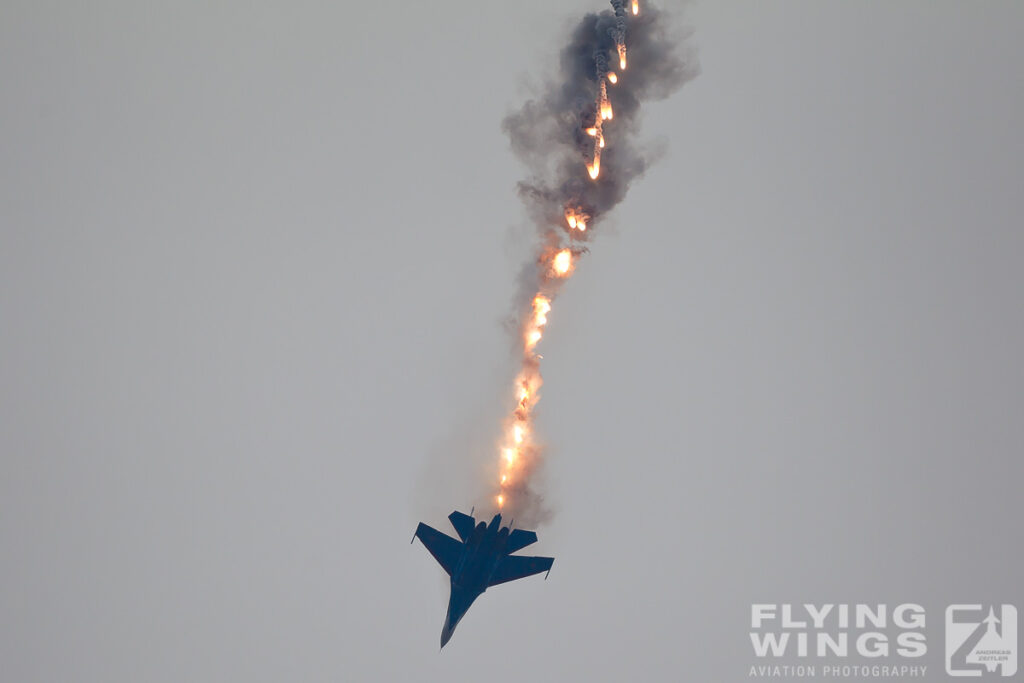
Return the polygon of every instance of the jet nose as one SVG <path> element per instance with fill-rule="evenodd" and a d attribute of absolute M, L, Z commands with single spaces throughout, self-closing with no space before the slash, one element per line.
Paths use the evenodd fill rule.
<path fill-rule="evenodd" d="M 479 594 L 470 589 L 466 589 L 458 586 L 453 583 L 452 591 L 441 637 L 441 648 L 449 641 L 456 627 L 470 606 Z"/>
<path fill-rule="evenodd" d="M 441 635 L 440 646 L 443 650 L 443 648 L 451 638 L 453 634 L 454 630 L 454 626 L 446 619 Z"/>

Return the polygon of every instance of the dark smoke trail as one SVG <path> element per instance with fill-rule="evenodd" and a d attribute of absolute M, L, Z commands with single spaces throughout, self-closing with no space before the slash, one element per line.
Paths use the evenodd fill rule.
<path fill-rule="evenodd" d="M 616 13 L 609 11 L 585 16 L 572 32 L 570 44 L 561 51 L 559 69 L 540 94 L 505 119 L 503 125 L 515 153 L 527 166 L 532 176 L 519 184 L 519 192 L 538 227 L 564 229 L 564 206 L 579 205 L 591 218 L 590 226 L 624 199 L 631 182 L 643 174 L 649 162 L 635 141 L 641 102 L 666 98 L 699 73 L 698 63 L 682 39 L 673 34 L 666 14 L 645 3 L 642 15 L 628 18 L 628 39 L 629 67 L 607 91 L 614 110 L 614 120 L 606 124 L 606 146 L 602 154 L 602 173 L 592 182 L 585 170 L 593 140 L 584 131 L 593 125 L 597 114 L 594 105 L 602 74 L 607 71 L 608 55 L 617 54 L 617 40 L 624 23 L 625 3 L 615 0 Z M 574 239 L 589 239 L 589 232 L 570 234 Z"/>
<path fill-rule="evenodd" d="M 632 181 L 641 176 L 650 161 L 636 140 L 641 102 L 665 98 L 698 73 L 697 63 L 680 38 L 672 34 L 664 14 L 646 5 L 641 15 L 627 16 L 624 0 L 611 0 L 613 10 L 585 16 L 571 33 L 569 44 L 561 51 L 558 70 L 539 94 L 502 122 L 516 154 L 528 167 L 531 177 L 519 184 L 519 193 L 542 236 L 535 261 L 526 267 L 520 282 L 521 294 L 516 328 L 522 351 L 521 368 L 515 384 L 518 402 L 510 417 L 501 449 L 503 457 L 498 492 L 494 497 L 497 507 L 531 528 L 547 519 L 551 514 L 534 485 L 534 473 L 542 461 L 543 448 L 532 436 L 532 413 L 543 382 L 535 346 L 540 340 L 551 304 L 591 236 L 593 228 L 607 212 L 623 200 Z M 629 52 L 628 70 L 623 70 Z"/>

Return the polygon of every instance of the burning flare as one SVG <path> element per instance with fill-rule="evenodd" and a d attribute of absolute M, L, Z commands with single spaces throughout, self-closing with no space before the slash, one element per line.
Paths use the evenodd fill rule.
<path fill-rule="evenodd" d="M 521 368 L 514 384 L 515 407 L 506 423 L 502 440 L 498 491 L 494 498 L 499 508 L 509 505 L 515 511 L 521 496 L 527 494 L 526 480 L 538 455 L 538 447 L 533 441 L 532 419 L 543 382 L 540 371 L 540 356 L 535 350 L 542 339 L 551 309 L 552 298 L 558 287 L 558 281 L 570 276 L 574 267 L 574 251 L 562 246 L 558 232 L 552 231 L 550 240 L 545 243 L 538 258 L 537 289 L 530 305 L 529 314 L 521 317 L 521 333 L 522 353 Z M 595 181 L 600 175 L 602 150 L 606 147 L 604 125 L 614 119 L 613 107 L 608 95 L 608 84 L 617 84 L 627 66 L 626 43 L 627 0 L 611 0 L 616 20 L 616 27 L 610 31 L 619 60 L 619 74 L 608 69 L 609 50 L 598 51 L 594 57 L 594 79 L 597 89 L 592 124 L 582 130 L 594 140 L 586 172 Z M 562 206 L 569 239 L 583 239 L 592 215 L 583 209 L 578 195 Z M 639 14 L 639 0 L 631 0 L 630 6 L 633 16 Z"/>
<path fill-rule="evenodd" d="M 586 222 L 590 217 L 579 208 L 567 207 L 565 210 L 565 215 L 568 227 L 572 230 L 577 230 L 581 232 L 586 231 Z"/>
<path fill-rule="evenodd" d="M 565 275 L 570 271 L 572 264 L 572 252 L 568 249 L 563 249 L 558 252 L 553 260 L 552 265 L 555 273 L 561 276 Z"/>
<path fill-rule="evenodd" d="M 542 339 L 542 328 L 547 324 L 547 314 L 550 310 L 550 300 L 541 294 L 538 294 L 533 301 L 533 315 L 531 321 L 527 327 L 525 339 L 525 350 L 529 351 Z M 529 387 L 521 382 L 519 394 L 520 401 L 530 396 Z M 517 438 L 517 442 L 521 440 Z"/>
<path fill-rule="evenodd" d="M 551 309 L 550 300 L 546 297 L 538 293 L 533 302 L 534 310 L 534 322 L 539 328 L 547 324 L 547 313 L 549 313 Z"/>
<path fill-rule="evenodd" d="M 611 104 L 607 94 L 607 89 L 605 81 L 602 79 L 600 86 L 598 102 L 598 107 L 600 114 L 599 120 L 611 120 L 613 117 L 613 113 Z"/>
<path fill-rule="evenodd" d="M 539 372 L 539 356 L 532 351 L 542 337 L 542 331 L 548 320 L 548 314 L 551 310 L 551 298 L 539 292 L 533 299 L 531 305 L 532 312 L 524 327 L 523 367 L 516 381 L 516 407 L 513 412 L 501 451 L 502 463 L 499 475 L 499 493 L 496 499 L 499 508 L 503 506 L 511 493 L 513 487 L 519 483 L 523 474 L 524 460 L 534 451 L 529 436 L 531 432 L 532 410 L 538 399 L 538 391 L 542 382 Z M 552 258 L 553 263 L 559 258 L 556 253 Z"/>

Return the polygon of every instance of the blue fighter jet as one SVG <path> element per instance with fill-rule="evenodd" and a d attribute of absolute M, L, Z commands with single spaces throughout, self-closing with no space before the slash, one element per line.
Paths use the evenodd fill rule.
<path fill-rule="evenodd" d="M 482 521 L 477 524 L 472 516 L 454 510 L 448 517 L 461 540 L 457 540 L 423 523 L 418 524 L 413 540 L 418 537 L 424 545 L 451 578 L 451 591 L 448 609 L 441 635 L 441 648 L 449 641 L 456 626 L 476 598 L 489 587 L 550 570 L 554 558 L 518 556 L 510 554 L 537 541 L 536 532 L 500 527 L 501 515 L 496 513 L 488 526 Z"/>

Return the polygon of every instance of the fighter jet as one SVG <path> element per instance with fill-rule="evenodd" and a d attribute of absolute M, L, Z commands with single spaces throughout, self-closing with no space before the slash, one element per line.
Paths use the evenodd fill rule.
<path fill-rule="evenodd" d="M 423 523 L 418 525 L 412 540 L 418 537 L 424 545 L 451 578 L 451 589 L 449 605 L 441 635 L 441 649 L 449 641 L 455 628 L 475 599 L 489 587 L 550 570 L 554 558 L 518 556 L 510 554 L 537 541 L 536 532 L 500 527 L 501 515 L 496 513 L 488 526 L 482 520 L 476 525 L 474 517 L 454 510 L 448 517 L 462 541 L 451 537 Z"/>

